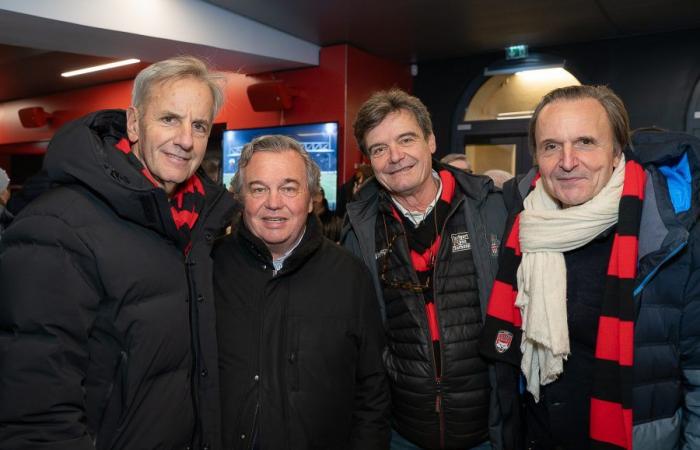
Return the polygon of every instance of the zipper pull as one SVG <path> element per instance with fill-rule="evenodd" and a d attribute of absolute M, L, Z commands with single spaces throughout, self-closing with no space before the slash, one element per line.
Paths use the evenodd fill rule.
<path fill-rule="evenodd" d="M 435 412 L 439 414 L 441 411 L 441 394 L 437 394 L 436 396 L 435 407 Z"/>

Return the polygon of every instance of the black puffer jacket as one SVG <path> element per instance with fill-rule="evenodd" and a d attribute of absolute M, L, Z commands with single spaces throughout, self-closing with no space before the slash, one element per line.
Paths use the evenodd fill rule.
<path fill-rule="evenodd" d="M 434 163 L 433 168 L 450 170 L 456 181 L 455 193 L 444 229 L 434 274 L 435 298 L 441 340 L 442 378 L 437 382 L 430 344 L 430 335 L 422 298 L 405 290 L 398 298 L 395 291 L 388 295 L 381 285 L 377 260 L 386 250 L 376 246 L 377 218 L 381 208 L 379 186 L 375 180 L 370 180 L 359 193 L 359 200 L 348 204 L 346 222 L 340 242 L 361 258 L 373 274 L 388 337 L 388 350 L 384 357 L 392 389 L 392 425 L 405 437 L 424 448 L 466 448 L 477 445 L 488 439 L 495 449 L 502 448 L 499 407 L 492 389 L 496 382 L 494 376 L 478 354 L 477 345 L 492 283 L 496 272 L 497 252 L 506 216 L 500 192 L 496 192 L 489 178 L 469 175 Z M 405 267 L 410 266 L 406 245 L 391 249 L 403 256 Z M 471 256 L 467 257 L 461 246 L 467 233 Z M 409 279 L 410 272 L 404 268 L 401 279 Z"/>
<path fill-rule="evenodd" d="M 315 217 L 309 217 L 305 236 L 278 273 L 274 274 L 270 255 L 262 241 L 255 237 L 242 225 L 216 248 L 214 281 L 217 310 L 217 330 L 219 338 L 224 444 L 225 449 L 250 449 L 256 428 L 260 450 L 383 450 L 389 446 L 389 394 L 381 358 L 384 342 L 379 311 L 369 275 L 361 263 L 343 249 L 321 236 L 320 225 Z"/>
<path fill-rule="evenodd" d="M 176 231 L 165 192 L 152 186 L 113 145 L 126 134 L 124 111 L 101 111 L 67 125 L 52 140 L 44 163 L 52 180 L 61 184 L 25 207 L 2 237 L 0 259 L 0 448 L 88 450 L 93 449 L 199 449 L 220 447 L 214 314 L 209 253 L 213 236 L 224 224 L 231 205 L 223 190 L 203 178 L 207 201 L 193 232 L 193 244 L 187 258 L 175 244 Z"/>

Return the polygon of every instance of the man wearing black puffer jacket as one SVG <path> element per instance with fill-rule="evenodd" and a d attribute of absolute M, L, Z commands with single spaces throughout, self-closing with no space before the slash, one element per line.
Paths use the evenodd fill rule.
<path fill-rule="evenodd" d="M 127 110 L 98 111 L 63 127 L 50 142 L 44 168 L 55 186 L 23 209 L 2 237 L 0 257 L 0 447 L 16 449 L 88 450 L 103 449 L 220 449 L 216 351 L 209 251 L 214 237 L 229 219 L 232 203 L 225 191 L 197 170 L 204 155 L 212 122 L 224 98 L 216 76 L 197 58 L 179 57 L 153 64 L 141 72 L 134 81 L 133 105 Z"/>
<path fill-rule="evenodd" d="M 355 122 L 355 136 L 362 151 L 369 157 L 375 176 L 360 190 L 357 200 L 349 204 L 341 242 L 362 259 L 372 274 L 382 310 L 388 342 L 384 357 L 392 393 L 392 449 L 437 449 L 504 448 L 498 405 L 492 391 L 495 382 L 494 375 L 479 355 L 477 344 L 496 267 L 499 239 L 505 223 L 505 210 L 501 197 L 488 178 L 471 175 L 431 160 L 436 146 L 429 114 L 421 101 L 398 89 L 375 93 L 361 108 Z"/>

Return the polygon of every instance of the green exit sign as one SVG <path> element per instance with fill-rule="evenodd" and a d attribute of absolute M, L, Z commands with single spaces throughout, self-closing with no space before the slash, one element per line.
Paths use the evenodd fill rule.
<path fill-rule="evenodd" d="M 505 48 L 506 54 L 506 58 L 507 60 L 527 58 L 528 54 L 528 45 L 515 45 L 511 46 Z"/>

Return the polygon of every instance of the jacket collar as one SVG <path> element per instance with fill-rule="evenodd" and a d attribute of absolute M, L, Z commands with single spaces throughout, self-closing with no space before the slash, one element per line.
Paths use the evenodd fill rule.
<path fill-rule="evenodd" d="M 489 193 L 495 189 L 492 181 L 487 177 L 468 174 L 458 169 L 442 164 L 437 160 L 433 158 L 432 163 L 433 169 L 439 172 L 441 170 L 447 170 L 454 176 L 457 188 L 455 192 L 460 192 L 475 201 L 476 206 L 485 201 Z M 362 187 L 358 193 L 358 200 L 348 203 L 347 208 L 348 219 L 353 223 L 361 223 L 368 220 L 374 220 L 378 210 L 379 196 L 380 191 L 385 192 L 380 184 L 375 177 L 371 177 Z"/>
<path fill-rule="evenodd" d="M 296 270 L 304 264 L 319 248 L 322 245 L 324 238 L 322 234 L 320 220 L 312 213 L 307 216 L 305 233 L 298 245 L 286 259 L 282 268 L 277 274 L 278 276 Z M 234 232 L 241 245 L 248 251 L 251 256 L 267 265 L 272 266 L 272 257 L 265 243 L 251 232 L 242 219 Z"/>

